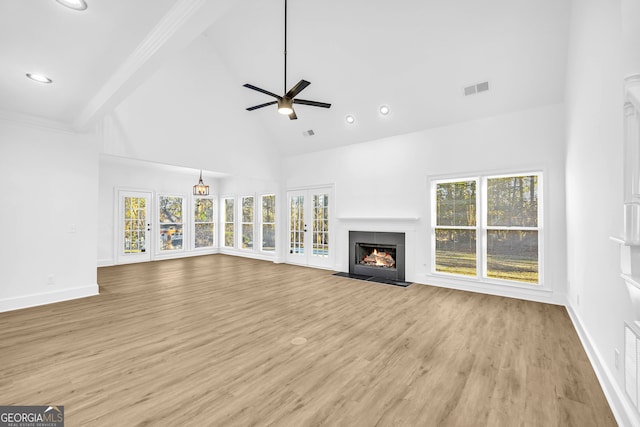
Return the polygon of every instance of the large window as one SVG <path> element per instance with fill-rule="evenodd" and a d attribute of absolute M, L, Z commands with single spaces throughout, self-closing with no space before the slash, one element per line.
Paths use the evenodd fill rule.
<path fill-rule="evenodd" d="M 253 249 L 254 233 L 254 196 L 243 196 L 241 199 L 241 240 L 240 244 L 242 249 Z"/>
<path fill-rule="evenodd" d="M 193 218 L 194 226 L 194 248 L 206 248 L 214 246 L 214 200 L 210 197 L 196 197 L 194 203 L 194 214 Z"/>
<path fill-rule="evenodd" d="M 235 225 L 235 219 L 234 213 L 235 199 L 231 197 L 223 199 L 224 205 L 224 246 L 230 248 L 234 247 Z"/>
<path fill-rule="evenodd" d="M 263 195 L 261 198 L 261 206 L 262 210 L 261 215 L 261 250 L 271 252 L 275 251 L 275 195 Z"/>
<path fill-rule="evenodd" d="M 501 280 L 540 284 L 541 262 L 540 258 L 541 224 L 542 213 L 539 201 L 542 175 L 537 173 L 515 175 L 483 176 L 450 180 L 432 181 L 433 225 L 433 242 L 434 256 L 433 270 L 437 272 L 495 280 Z"/>
<path fill-rule="evenodd" d="M 160 241 L 159 245 L 160 251 L 164 251 L 183 250 L 183 198 L 176 196 L 167 196 L 159 195 L 159 223 Z"/>

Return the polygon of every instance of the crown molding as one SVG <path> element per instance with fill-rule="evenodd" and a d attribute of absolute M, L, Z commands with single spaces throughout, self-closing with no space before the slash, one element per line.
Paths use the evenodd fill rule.
<path fill-rule="evenodd" d="M 49 131 L 52 131 L 69 134 L 78 134 L 71 125 L 66 123 L 52 120 L 30 115 L 4 110 L 0 110 L 0 122 L 4 122 L 9 124 Z"/>

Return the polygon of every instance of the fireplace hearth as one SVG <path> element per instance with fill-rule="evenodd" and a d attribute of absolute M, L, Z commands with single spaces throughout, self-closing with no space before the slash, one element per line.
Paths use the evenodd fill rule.
<path fill-rule="evenodd" d="M 349 274 L 341 274 L 349 277 L 402 286 L 410 285 L 405 281 L 405 234 L 394 232 L 377 232 L 349 231 Z"/>

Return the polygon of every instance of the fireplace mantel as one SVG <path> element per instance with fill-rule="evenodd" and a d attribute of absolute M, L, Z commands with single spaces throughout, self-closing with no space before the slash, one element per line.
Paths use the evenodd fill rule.
<path fill-rule="evenodd" d="M 343 230 L 365 231 L 410 232 L 416 231 L 416 227 L 420 219 L 419 217 L 368 217 L 344 216 L 337 218 Z"/>
<path fill-rule="evenodd" d="M 360 216 L 362 217 L 356 216 L 344 216 L 342 217 L 337 217 L 338 220 L 343 221 L 353 221 L 382 222 L 416 222 L 421 219 L 418 217 L 368 217 Z"/>

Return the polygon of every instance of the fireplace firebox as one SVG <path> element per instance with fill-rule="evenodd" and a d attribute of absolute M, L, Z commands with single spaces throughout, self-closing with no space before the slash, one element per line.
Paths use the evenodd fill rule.
<path fill-rule="evenodd" d="M 394 232 L 373 232 L 349 231 L 349 274 L 353 275 L 366 276 L 380 279 L 400 282 L 404 282 L 405 278 L 405 234 Z"/>

